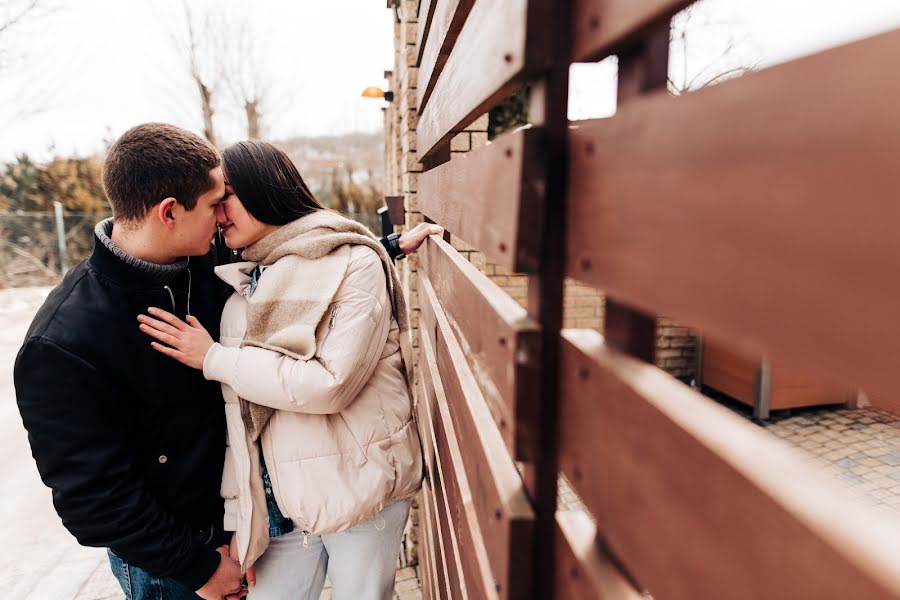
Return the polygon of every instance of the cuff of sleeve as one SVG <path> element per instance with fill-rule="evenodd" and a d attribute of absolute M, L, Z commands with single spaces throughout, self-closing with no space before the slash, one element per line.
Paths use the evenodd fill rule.
<path fill-rule="evenodd" d="M 233 532 L 237 530 L 238 521 L 236 507 L 237 500 L 225 500 L 225 513 L 223 519 L 223 529 L 227 531 Z"/>
<path fill-rule="evenodd" d="M 213 575 L 218 568 L 221 560 L 221 556 L 217 550 L 198 545 L 192 555 L 181 569 L 173 575 L 173 578 L 184 584 L 188 589 L 196 591 L 204 586 Z"/>
<path fill-rule="evenodd" d="M 204 359 L 203 366 L 203 375 L 208 380 L 218 381 L 226 384 L 231 385 L 234 374 L 236 370 L 240 349 L 225 347 L 218 343 L 214 343 L 210 348 Z"/>

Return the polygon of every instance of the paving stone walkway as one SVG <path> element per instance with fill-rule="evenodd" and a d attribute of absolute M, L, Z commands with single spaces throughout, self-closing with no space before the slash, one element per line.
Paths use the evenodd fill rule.
<path fill-rule="evenodd" d="M 900 417 L 872 408 L 852 409 L 831 409 L 808 410 L 785 416 L 775 415 L 771 422 L 764 425 L 766 430 L 808 453 L 834 479 L 848 488 L 851 494 L 860 501 L 875 507 L 879 510 L 895 515 L 900 512 Z"/>

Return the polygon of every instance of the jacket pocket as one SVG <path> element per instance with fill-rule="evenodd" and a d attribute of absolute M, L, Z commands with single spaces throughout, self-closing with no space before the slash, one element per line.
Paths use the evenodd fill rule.
<path fill-rule="evenodd" d="M 326 328 L 321 340 L 318 345 L 318 353 L 320 356 L 325 347 L 326 343 L 335 327 L 338 318 L 338 314 L 341 304 L 335 303 L 330 305 L 326 312 L 328 320 Z"/>
<path fill-rule="evenodd" d="M 368 460 L 367 452 L 352 429 L 344 416 L 343 412 L 339 412 L 338 416 L 353 443 L 355 447 L 356 453 L 354 464 L 356 467 L 360 467 L 365 464 Z"/>

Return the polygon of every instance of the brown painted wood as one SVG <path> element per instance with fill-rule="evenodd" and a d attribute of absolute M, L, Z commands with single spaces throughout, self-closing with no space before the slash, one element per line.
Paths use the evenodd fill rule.
<path fill-rule="evenodd" d="M 446 436 L 449 447 L 443 450 L 444 456 L 458 452 L 462 468 L 455 470 L 461 485 L 471 486 L 471 491 L 462 495 L 470 498 L 471 529 L 480 531 L 486 552 L 486 562 L 478 563 L 489 565 L 500 598 L 530 598 L 530 582 L 519 575 L 524 572 L 530 573 L 533 515 L 519 475 L 479 388 L 427 276 L 423 273 L 419 276 L 420 288 L 422 345 L 430 345 L 434 334 L 436 367 L 429 375 L 434 378 L 438 401 L 442 408 L 440 388 L 446 392 L 446 413 L 442 413 L 446 425 L 452 424 L 455 436 Z M 478 560 L 474 553 L 462 548 L 463 559 L 470 557 Z M 449 443 L 456 437 L 458 449 Z M 441 434 L 436 432 L 440 446 Z"/>
<path fill-rule="evenodd" d="M 535 120 L 545 132 L 544 177 L 546 184 L 546 216 L 542 224 L 542 255 L 538 272 L 528 280 L 528 315 L 540 325 L 540 360 L 543 370 L 536 387 L 540 399 L 538 413 L 538 453 L 523 468 L 526 485 L 535 506 L 535 543 L 533 547 L 533 564 L 538 566 L 532 573 L 531 579 L 535 598 L 551 598 L 555 587 L 556 546 L 554 542 L 558 493 L 559 404 L 556 400 L 559 388 L 560 331 L 563 313 L 564 255 L 566 233 L 568 144 L 568 100 L 571 47 L 571 2 L 539 2 L 546 10 L 539 25 L 549 34 L 548 70 L 545 75 L 532 89 L 530 108 L 535 110 Z"/>
<path fill-rule="evenodd" d="M 419 515 L 419 536 L 417 542 L 417 556 L 419 563 L 417 570 L 421 586 L 422 598 L 431 600 L 435 598 L 433 591 L 434 587 L 433 582 L 435 578 L 432 568 L 433 562 L 430 545 L 431 531 L 430 523 L 426 514 L 426 501 L 431 502 L 426 493 L 427 481 L 425 481 L 417 499 Z"/>
<path fill-rule="evenodd" d="M 439 590 L 442 597 L 450 597 L 454 587 L 452 582 L 456 582 L 458 590 L 459 570 L 455 570 L 456 564 L 456 556 L 452 551 L 448 553 L 447 548 L 452 546 L 447 536 L 447 522 L 449 518 L 443 507 L 443 481 L 438 458 L 434 443 L 435 436 L 432 418 L 428 408 L 429 402 L 426 390 L 420 380 L 419 391 L 420 395 L 417 409 L 423 453 L 428 497 L 430 501 L 427 507 L 431 524 L 429 534 L 435 572 L 435 587 Z"/>
<path fill-rule="evenodd" d="M 416 46 L 417 50 L 415 67 L 420 67 L 423 56 L 424 49 L 433 20 L 435 6 L 439 0 L 420 0 L 419 8 L 417 14 Z"/>
<path fill-rule="evenodd" d="M 384 196 L 385 203 L 388 208 L 388 213 L 392 224 L 399 226 L 405 225 L 405 217 L 404 196 L 401 195 L 397 196 Z"/>
<path fill-rule="evenodd" d="M 437 78 L 427 104 L 420 103 L 416 148 L 420 159 L 432 153 L 435 148 L 452 137 L 531 77 L 545 70 L 549 64 L 549 38 L 546 19 L 550 3 L 525 0 L 477 0 L 471 10 L 442 70 L 435 70 L 430 78 Z M 420 70 L 420 79 L 426 75 Z M 427 85 L 419 89 L 427 90 Z"/>
<path fill-rule="evenodd" d="M 900 129 L 886 125 L 899 117 L 900 76 L 881 70 L 879 58 L 900 51 L 900 32 L 892 32 L 753 74 L 676 99 L 663 93 L 633 101 L 609 121 L 586 123 L 572 131 L 568 273 L 634 305 L 678 318 L 717 338 L 734 340 L 741 351 L 769 357 L 772 363 L 795 369 L 842 387 L 862 387 L 874 397 L 896 398 L 894 372 L 900 358 L 900 244 L 895 225 L 900 219 L 896 158 L 900 153 Z"/>
<path fill-rule="evenodd" d="M 434 598 L 439 599 L 449 598 L 449 584 L 444 569 L 444 560 L 440 550 L 442 546 L 435 511 L 437 505 L 429 482 L 427 480 L 423 485 L 423 509 L 427 533 L 425 540 L 431 571 L 430 587 Z"/>
<path fill-rule="evenodd" d="M 555 583 L 554 598 L 577 600 L 641 600 L 645 597 L 637 591 L 600 548 L 597 539 L 596 526 L 588 514 L 582 511 L 557 512 L 556 520 L 557 524 L 556 534 L 554 542 L 557 547 L 557 560 L 555 568 Z"/>
<path fill-rule="evenodd" d="M 448 401 L 436 363 L 435 350 L 428 336 L 421 336 L 422 357 L 420 379 L 422 386 L 431 392 L 429 418 L 433 425 L 432 430 L 434 447 L 441 471 L 447 473 L 446 482 L 448 517 L 453 519 L 460 560 L 462 590 L 457 592 L 457 597 L 470 595 L 474 598 L 497 598 L 494 575 L 490 569 L 486 544 L 475 513 L 470 485 L 462 463 L 460 442 L 449 414 Z"/>
<path fill-rule="evenodd" d="M 491 260 L 513 272 L 526 273 L 535 271 L 539 263 L 544 213 L 544 188 L 541 149 L 541 130 L 525 129 L 502 136 L 491 144 L 462 155 L 454 160 L 420 175 L 418 193 L 420 208 L 424 214 L 488 256 Z"/>
<path fill-rule="evenodd" d="M 756 380 L 760 359 L 743 356 L 731 350 L 725 345 L 707 338 L 704 340 L 703 363 L 703 384 L 721 392 L 749 406 L 753 406 L 756 392 Z M 771 388 L 769 406 L 770 410 L 778 410 L 808 406 L 827 405 L 845 403 L 850 399 L 851 390 L 824 385 L 791 369 L 773 366 L 771 377 Z"/>
<path fill-rule="evenodd" d="M 473 5 L 475 0 L 437 0 L 433 10 L 432 23 L 425 41 L 417 78 L 417 106 L 420 113 L 423 111 L 445 64 Z"/>
<path fill-rule="evenodd" d="M 432 494 L 430 481 L 435 477 L 435 454 L 433 441 L 432 425 L 427 407 L 428 398 L 424 387 L 420 379 L 417 388 L 418 394 L 415 409 L 416 421 L 423 454 L 424 479 L 422 492 L 424 498 L 427 490 L 428 500 L 423 500 L 423 510 L 430 511 L 429 515 L 435 510 L 430 498 Z M 428 524 L 425 529 L 425 539 L 435 545 L 438 534 Z M 434 545 L 428 547 L 432 555 L 431 566 L 436 570 L 436 562 L 434 558 Z M 436 571 L 434 577 L 436 582 L 437 576 Z"/>
<path fill-rule="evenodd" d="M 426 600 L 434 600 L 431 581 L 432 577 L 429 561 L 427 543 L 428 545 L 427 534 L 420 535 L 417 552 L 419 563 L 417 571 L 419 578 L 421 589 L 422 598 Z M 423 531 L 425 526 L 424 509 L 420 509 L 420 514 L 424 514 L 420 518 L 420 531 Z M 420 495 L 420 501 L 424 497 Z"/>
<path fill-rule="evenodd" d="M 681 9 L 691 4 L 693 0 L 575 0 L 573 11 L 573 55 L 578 62 L 591 62 L 616 53 L 637 43 L 650 31 L 661 23 L 665 23 Z"/>
<path fill-rule="evenodd" d="M 642 311 L 634 309 L 611 298 L 606 298 L 604 306 L 604 336 L 609 344 L 633 356 L 652 363 L 654 362 L 656 347 L 656 321 L 655 317 Z"/>
<path fill-rule="evenodd" d="M 563 337 L 561 406 L 562 416 L 560 460 L 563 472 L 600 525 L 607 546 L 642 585 L 664 597 L 677 600 L 726 597 L 737 600 L 814 598 L 819 599 L 900 598 L 900 522 L 852 502 L 843 490 L 778 440 L 656 368 L 605 347 L 599 334 L 589 330 L 567 330 Z"/>
<path fill-rule="evenodd" d="M 635 99 L 654 90 L 666 89 L 668 73 L 669 21 L 663 21 L 619 56 L 619 70 L 617 82 L 617 101 L 620 106 L 626 105 Z M 638 310 L 612 295 L 607 297 L 604 312 L 604 334 L 608 343 L 632 356 L 654 363 L 656 345 L 656 320 L 654 314 Z"/>
<path fill-rule="evenodd" d="M 433 491 L 435 517 L 443 560 L 442 569 L 446 576 L 448 595 L 452 598 L 462 598 L 467 597 L 464 571 L 461 558 L 459 536 L 460 519 L 455 467 L 447 455 L 441 453 L 442 448 L 438 441 L 444 433 L 437 412 L 436 400 L 437 394 L 430 379 L 420 378 L 420 393 L 419 402 L 423 405 L 426 422 L 426 430 L 425 443 L 432 444 L 433 462 L 429 464 L 431 468 L 429 480 Z M 421 346 L 420 365 L 434 362 L 433 353 L 427 341 Z"/>
<path fill-rule="evenodd" d="M 448 464 L 448 458 L 441 454 L 441 448 L 438 444 L 440 424 L 434 422 L 440 418 L 436 415 L 428 415 L 432 422 L 430 439 L 435 449 L 435 461 L 432 473 L 431 486 L 434 493 L 435 519 L 440 530 L 441 551 L 444 561 L 443 570 L 447 578 L 449 597 L 454 598 L 464 598 L 466 586 L 459 546 L 458 535 L 459 520 L 455 510 L 457 498 L 456 488 L 452 466 Z M 454 508 L 450 509 L 453 501 Z"/>
<path fill-rule="evenodd" d="M 541 367 L 537 352 L 539 330 L 520 305 L 448 244 L 436 236 L 432 236 L 419 250 L 422 272 L 426 273 L 443 309 L 450 317 L 449 326 L 463 350 L 469 367 L 476 373 L 480 391 L 510 453 L 519 460 L 533 455 L 538 397 L 536 383 Z"/>

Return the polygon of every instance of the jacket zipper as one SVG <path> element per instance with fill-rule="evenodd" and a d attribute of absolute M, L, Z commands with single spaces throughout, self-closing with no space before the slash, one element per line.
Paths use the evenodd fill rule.
<path fill-rule="evenodd" d="M 335 305 L 332 309 L 328 324 L 328 330 L 325 335 L 318 349 L 319 355 L 324 348 L 330 335 L 336 324 L 336 320 L 339 307 L 339 305 Z"/>

